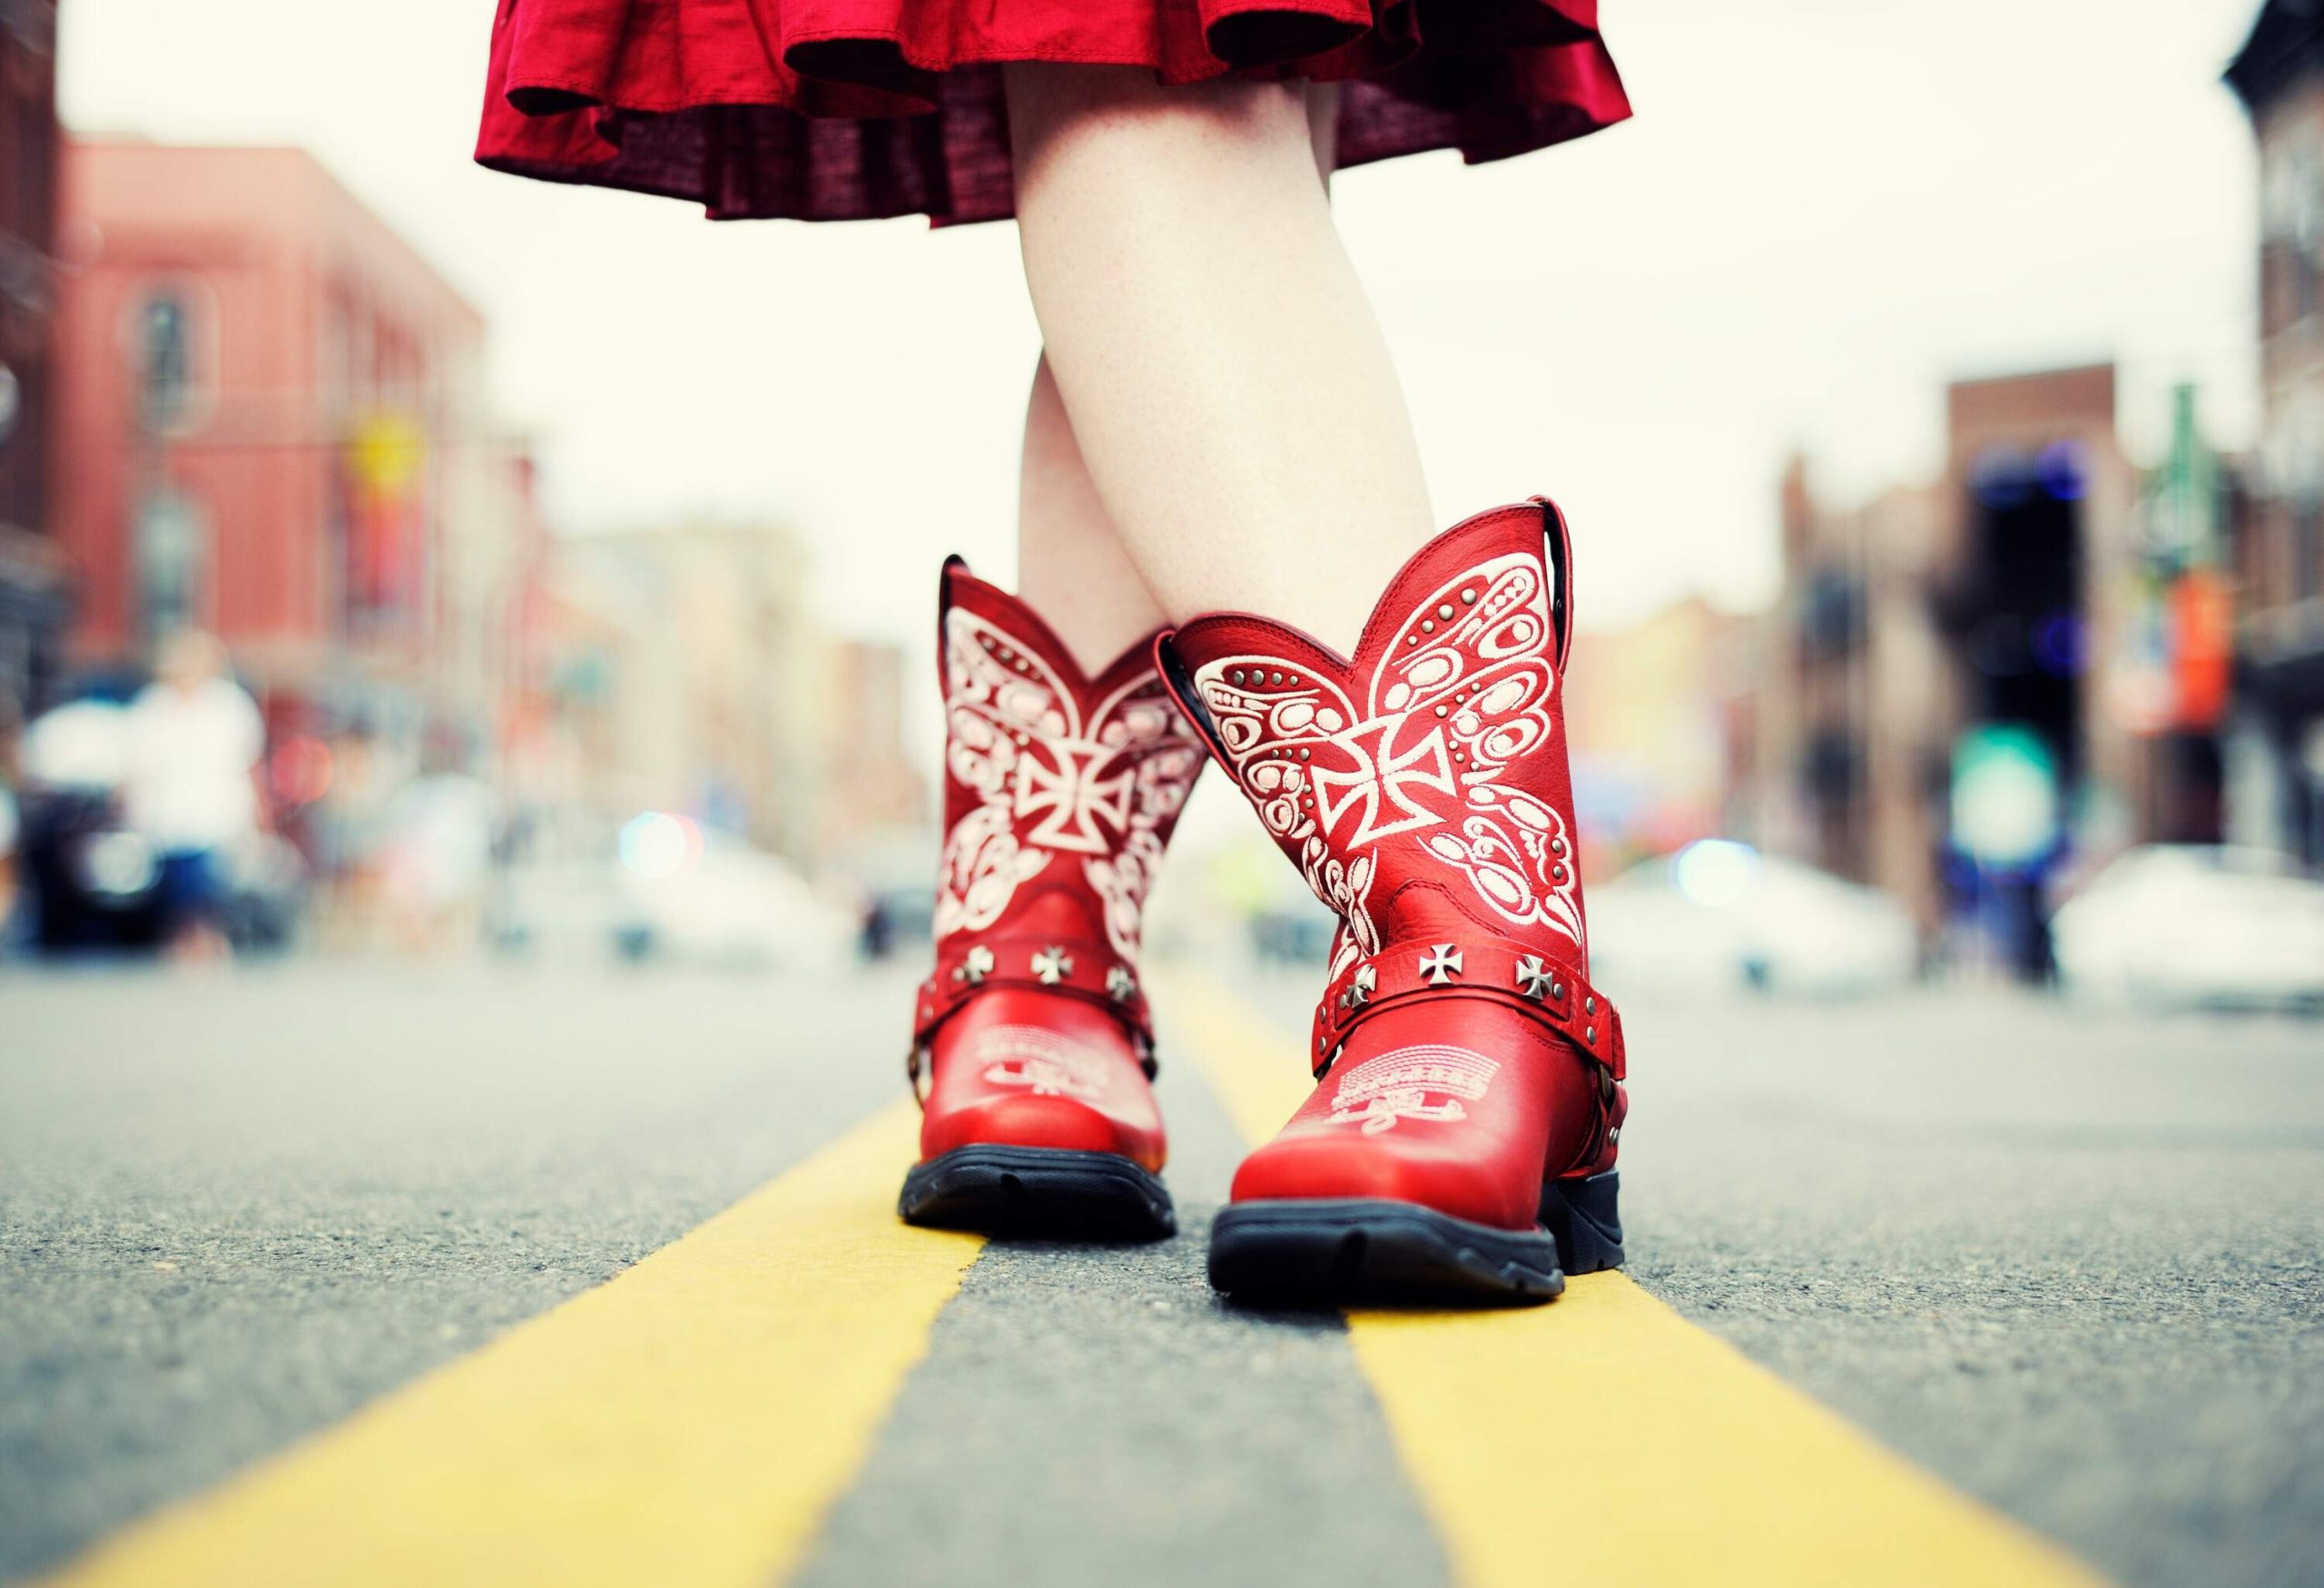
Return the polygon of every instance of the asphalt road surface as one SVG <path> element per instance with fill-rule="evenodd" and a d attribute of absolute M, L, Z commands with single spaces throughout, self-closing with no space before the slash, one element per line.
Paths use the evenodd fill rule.
<path fill-rule="evenodd" d="M 812 983 L 666 972 L 303 963 L 192 981 L 133 969 L 0 976 L 0 1578 L 34 1575 L 168 1501 L 201 1491 L 636 1263 L 812 1154 L 896 1097 L 908 972 Z M 2324 1026 L 2255 1018 L 2097 1019 L 2014 996 L 1932 993 L 1863 1005 L 1632 1003 L 1633 1121 L 1623 1148 L 1632 1278 L 1928 1471 L 2131 1584 L 2324 1583 Z M 1459 1564 L 1412 1481 L 1338 1315 L 1272 1315 L 1222 1306 L 1202 1283 L 1202 1239 L 1242 1142 L 1196 1064 L 1169 1059 L 1163 1086 L 1183 1235 L 1144 1248 L 991 1241 L 942 1307 L 856 1475 L 820 1518 L 794 1577 L 811 1584 L 1420 1583 L 1449 1580 Z M 1307 977 L 1239 987 L 1286 1034 L 1304 1029 Z M 1558 1534 L 1590 1519 L 1540 1515 L 1542 1581 L 1554 1581 Z"/>

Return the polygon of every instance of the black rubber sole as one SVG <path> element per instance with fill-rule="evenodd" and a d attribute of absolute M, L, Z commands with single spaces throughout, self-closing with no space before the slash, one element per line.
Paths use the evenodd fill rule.
<path fill-rule="evenodd" d="M 1271 1200 L 1231 1204 L 1213 1222 L 1207 1265 L 1214 1287 L 1246 1299 L 1340 1304 L 1354 1301 L 1536 1304 L 1553 1299 L 1564 1287 L 1566 1275 L 1618 1267 L 1624 1260 L 1617 1207 L 1618 1176 L 1612 1173 L 1586 1179 L 1545 1186 L 1540 1227 L 1525 1232 L 1472 1223 L 1418 1204 L 1384 1199 Z"/>
<path fill-rule="evenodd" d="M 960 1148 L 911 1169 L 898 1202 L 899 1215 L 911 1224 L 1003 1233 L 1068 1236 L 1107 1238 L 1156 1239 L 1176 1233 L 1176 1219 L 1169 1193 L 1158 1179 L 1125 1156 L 1086 1150 L 981 1145 Z"/>
<path fill-rule="evenodd" d="M 1619 1209 L 1619 1171 L 1611 1170 L 1596 1176 L 1548 1182 L 1543 1189 L 1539 1218 L 1556 1240 L 1561 1267 L 1568 1274 L 1581 1274 L 1620 1267 L 1626 1260 Z"/>

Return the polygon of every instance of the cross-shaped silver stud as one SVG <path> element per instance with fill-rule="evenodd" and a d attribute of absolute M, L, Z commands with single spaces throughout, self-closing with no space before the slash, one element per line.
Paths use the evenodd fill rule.
<path fill-rule="evenodd" d="M 1031 960 L 1031 969 L 1043 985 L 1055 985 L 1072 971 L 1073 962 L 1062 946 L 1050 946 L 1034 954 Z"/>
<path fill-rule="evenodd" d="M 1374 965 L 1367 963 L 1359 967 L 1343 996 L 1344 1005 L 1350 1008 L 1363 1006 L 1376 990 L 1377 972 Z"/>
<path fill-rule="evenodd" d="M 990 948 L 982 944 L 971 946 L 953 973 L 954 980 L 971 985 L 980 984 L 995 967 L 995 957 Z"/>
<path fill-rule="evenodd" d="M 1126 967 L 1117 964 L 1109 968 L 1107 979 L 1107 989 L 1110 997 L 1117 1001 L 1127 1002 L 1136 995 L 1137 988 L 1134 976 Z"/>
<path fill-rule="evenodd" d="M 1536 1001 L 1542 1001 L 1550 994 L 1554 980 L 1546 963 L 1537 956 L 1527 956 L 1519 962 L 1515 969 L 1515 982 L 1524 995 Z"/>
<path fill-rule="evenodd" d="M 1451 943 L 1433 945 L 1430 953 L 1420 960 L 1420 973 L 1433 985 L 1443 985 L 1449 980 L 1461 974 L 1462 970 L 1462 957 Z"/>

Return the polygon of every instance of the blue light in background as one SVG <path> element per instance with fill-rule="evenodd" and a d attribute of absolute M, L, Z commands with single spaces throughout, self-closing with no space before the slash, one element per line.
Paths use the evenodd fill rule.
<path fill-rule="evenodd" d="M 2043 448 L 2035 459 L 2034 467 L 2043 488 L 2054 498 L 2064 501 L 2081 500 L 2086 494 L 2088 487 L 2087 471 L 2083 449 L 2078 442 L 2062 439 Z"/>
<path fill-rule="evenodd" d="M 2032 655 L 2040 669 L 2054 676 L 2068 677 L 2079 676 L 2086 666 L 2087 626 L 2076 613 L 2061 611 L 2046 615 L 2035 624 L 2031 641 Z"/>

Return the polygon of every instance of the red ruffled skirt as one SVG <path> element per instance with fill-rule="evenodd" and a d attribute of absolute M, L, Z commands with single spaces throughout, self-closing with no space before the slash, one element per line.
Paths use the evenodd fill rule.
<path fill-rule="evenodd" d="M 1458 148 L 1472 163 L 1514 155 L 1593 131 L 1630 114 L 1628 100 L 1596 25 L 1597 0 L 498 0 L 478 159 L 488 167 L 537 178 L 633 190 L 700 202 L 714 218 L 861 219 L 922 212 L 945 224 L 1002 218 L 1014 211 L 1000 62 L 1031 61 L 1147 65 L 1167 84 L 1235 74 L 1344 81 L 1337 162 L 1344 167 L 1431 149 Z"/>

